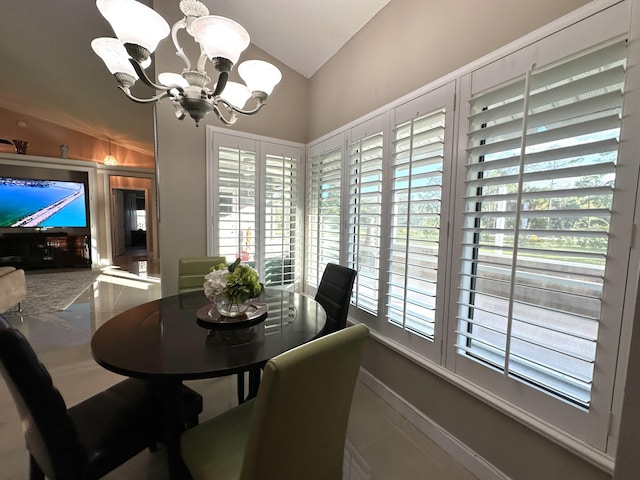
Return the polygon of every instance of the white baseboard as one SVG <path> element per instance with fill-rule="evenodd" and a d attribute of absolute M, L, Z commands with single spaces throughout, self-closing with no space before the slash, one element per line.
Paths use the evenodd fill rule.
<path fill-rule="evenodd" d="M 359 380 L 373 391 L 390 405 L 404 418 L 435 443 L 480 480 L 510 480 L 510 478 L 444 429 L 410 404 L 363 368 L 360 368 Z"/>

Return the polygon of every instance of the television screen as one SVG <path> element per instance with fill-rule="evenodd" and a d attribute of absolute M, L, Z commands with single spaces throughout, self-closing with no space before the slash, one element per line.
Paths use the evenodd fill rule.
<path fill-rule="evenodd" d="M 49 228 L 80 227 L 87 227 L 87 220 L 85 190 L 85 185 L 81 182 L 0 177 L 0 228 L 9 227 L 42 227 Z"/>

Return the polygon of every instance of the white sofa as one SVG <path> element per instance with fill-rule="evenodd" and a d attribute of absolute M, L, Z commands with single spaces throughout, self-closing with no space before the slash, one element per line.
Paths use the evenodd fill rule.
<path fill-rule="evenodd" d="M 26 297 L 26 284 L 24 270 L 8 266 L 0 267 L 0 313 L 3 313 L 15 306 L 21 311 L 21 303 Z"/>

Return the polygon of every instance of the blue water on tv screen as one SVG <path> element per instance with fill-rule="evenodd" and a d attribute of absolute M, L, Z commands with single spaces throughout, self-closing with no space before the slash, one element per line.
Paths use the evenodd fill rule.
<path fill-rule="evenodd" d="M 13 227 L 54 227 L 58 228 L 73 227 L 87 227 L 87 221 L 85 191 L 84 183 L 80 182 L 29 179 L 0 177 L 0 228 Z"/>

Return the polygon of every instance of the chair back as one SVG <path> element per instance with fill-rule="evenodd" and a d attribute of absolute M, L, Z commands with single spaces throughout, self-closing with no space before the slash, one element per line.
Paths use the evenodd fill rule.
<path fill-rule="evenodd" d="M 253 408 L 253 415 L 242 466 L 240 480 L 254 480 L 264 478 L 283 480 L 340 480 L 342 476 L 343 457 L 348 419 L 364 343 L 368 335 L 367 327 L 360 324 L 312 341 L 282 354 L 268 361 L 265 367 L 259 392 Z"/>
<path fill-rule="evenodd" d="M 178 265 L 178 289 L 179 293 L 186 293 L 194 291 L 203 291 L 204 276 L 208 274 L 211 267 L 220 263 L 226 263 L 226 258 L 221 256 L 214 256 L 212 257 L 185 257 L 179 258 Z"/>
<path fill-rule="evenodd" d="M 12 327 L 4 317 L 0 315 L 0 371 L 6 382 L 13 398 L 20 416 L 27 448 L 48 478 L 61 478 L 70 479 L 79 478 L 79 473 L 86 462 L 86 455 L 79 441 L 77 433 L 69 416 L 63 398 L 55 387 L 47 370 L 39 361 L 31 346 L 22 333 Z"/>
<path fill-rule="evenodd" d="M 344 328 L 346 324 L 352 291 L 357 272 L 353 269 L 332 263 L 328 263 L 321 279 L 318 289 L 316 293 L 315 300 L 322 305 L 325 310 L 327 316 L 327 320 L 325 326 L 320 333 L 321 336 Z"/>

